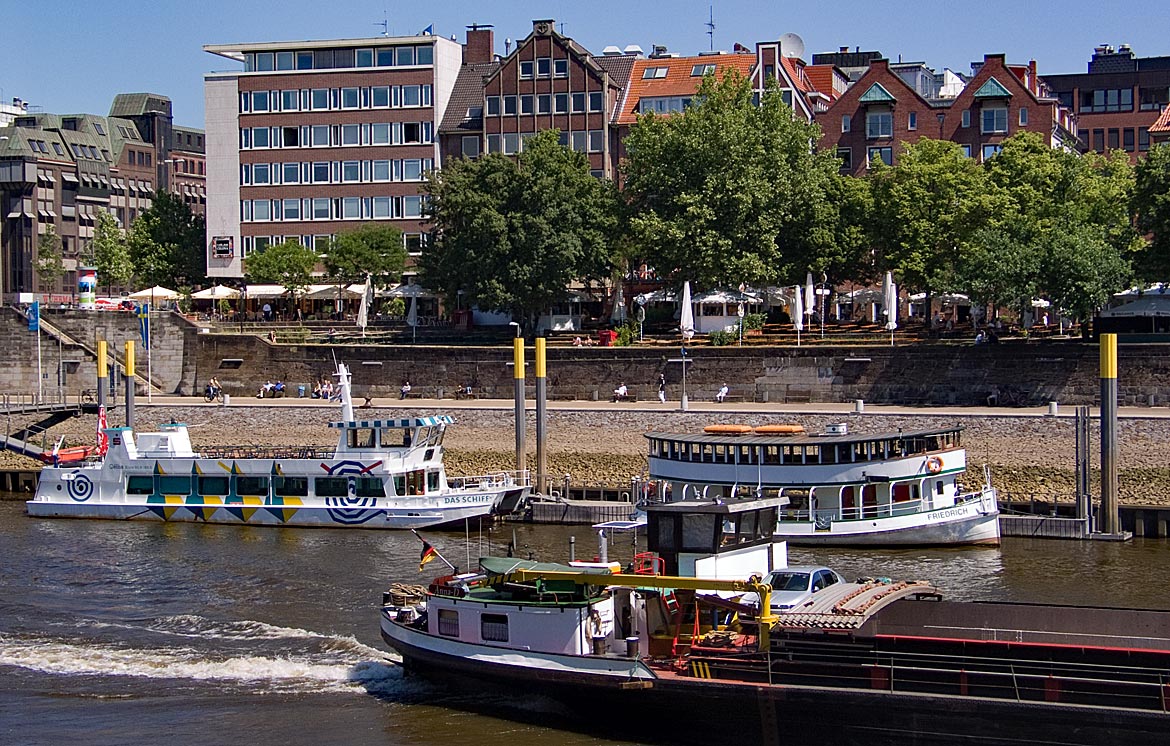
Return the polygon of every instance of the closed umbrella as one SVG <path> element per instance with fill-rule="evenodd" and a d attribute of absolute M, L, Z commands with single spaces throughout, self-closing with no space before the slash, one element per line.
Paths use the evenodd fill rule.
<path fill-rule="evenodd" d="M 627 319 L 627 313 L 624 301 L 623 284 L 619 281 L 615 285 L 611 315 L 610 319 L 615 324 L 624 324 Z"/>
<path fill-rule="evenodd" d="M 685 281 L 684 284 L 682 298 L 682 306 L 680 318 L 680 330 L 685 341 L 693 337 L 695 332 L 693 312 L 691 304 L 691 291 L 689 281 Z"/>
<path fill-rule="evenodd" d="M 897 326 L 897 288 L 892 279 L 892 273 L 887 270 L 883 283 L 883 296 L 884 312 L 887 317 L 885 328 L 891 332 L 891 347 L 894 343 L 893 333 Z"/>
<path fill-rule="evenodd" d="M 356 323 L 358 327 L 362 329 L 362 335 L 365 336 L 365 331 L 368 324 L 369 306 L 371 290 L 371 278 L 367 274 Z"/>
<path fill-rule="evenodd" d="M 808 272 L 806 277 L 806 281 L 804 289 L 804 311 L 805 315 L 811 315 L 815 309 L 815 292 L 812 273 Z"/>
<path fill-rule="evenodd" d="M 418 320 L 417 305 L 418 299 L 418 295 L 412 295 L 406 322 L 412 329 L 412 343 L 416 342 Z"/>
<path fill-rule="evenodd" d="M 792 316 L 795 329 L 797 333 L 797 344 L 800 345 L 800 334 L 804 327 L 804 311 L 803 294 L 800 285 L 794 287 L 794 303 Z"/>

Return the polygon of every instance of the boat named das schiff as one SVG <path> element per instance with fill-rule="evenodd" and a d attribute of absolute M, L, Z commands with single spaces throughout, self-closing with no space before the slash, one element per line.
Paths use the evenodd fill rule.
<path fill-rule="evenodd" d="M 158 432 L 135 433 L 127 427 L 105 428 L 109 449 L 100 460 L 44 467 L 34 499 L 25 503 L 30 516 L 153 520 L 265 525 L 411 529 L 454 523 L 518 509 L 530 493 L 526 476 L 503 472 L 486 476 L 447 478 L 443 460 L 443 436 L 453 418 L 445 415 L 389 420 L 354 420 L 349 371 L 343 363 L 337 367 L 343 419 L 329 424 L 340 433 L 335 451 L 307 448 L 213 448 L 195 452 L 186 424 L 174 423 L 161 426 Z"/>
<path fill-rule="evenodd" d="M 998 499 L 985 468 L 981 486 L 965 492 L 959 480 L 967 471 L 966 452 L 961 445 L 961 428 L 851 434 L 845 424 L 830 425 L 824 433 L 808 433 L 801 425 L 711 425 L 701 433 L 648 432 L 649 479 L 655 483 L 651 501 L 755 497 L 778 497 L 788 501 L 779 514 L 774 537 L 794 544 L 829 545 L 910 545 L 999 544 Z"/>

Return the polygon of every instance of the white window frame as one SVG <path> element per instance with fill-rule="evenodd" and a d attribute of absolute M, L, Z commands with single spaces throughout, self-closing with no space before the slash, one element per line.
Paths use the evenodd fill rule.
<path fill-rule="evenodd" d="M 981 134 L 1007 134 L 1008 130 L 1008 110 L 1006 106 L 1000 106 L 996 107 L 986 107 L 981 110 L 981 126 L 980 130 Z M 988 127 L 988 119 L 989 115 L 992 117 L 991 128 Z M 1002 128 L 999 127 L 1002 119 Z"/>

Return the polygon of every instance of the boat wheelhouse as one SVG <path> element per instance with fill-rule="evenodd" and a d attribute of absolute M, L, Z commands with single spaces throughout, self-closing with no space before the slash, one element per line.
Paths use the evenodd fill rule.
<path fill-rule="evenodd" d="M 412 529 L 459 522 L 517 509 L 530 492 L 525 475 L 502 472 L 485 476 L 448 478 L 443 461 L 443 436 L 455 419 L 447 415 L 381 420 L 354 420 L 347 367 L 339 365 L 343 419 L 329 424 L 338 431 L 338 444 L 333 450 L 308 447 L 274 448 L 219 446 L 196 452 L 186 424 L 170 422 L 157 431 L 137 434 L 125 427 L 106 428 L 110 448 L 101 461 L 44 467 L 35 498 L 26 504 L 31 516 L 189 521 L 258 525 L 323 526 Z"/>
<path fill-rule="evenodd" d="M 851 435 L 844 424 L 830 426 L 824 433 L 807 433 L 799 425 L 720 425 L 707 427 L 703 433 L 648 432 L 649 479 L 655 486 L 648 499 L 667 502 L 717 498 L 770 497 L 785 499 L 775 531 L 776 538 L 799 544 L 912 545 L 949 544 L 998 544 L 999 536 L 997 498 L 985 469 L 982 486 L 966 491 L 960 481 L 967 469 L 960 427 Z"/>

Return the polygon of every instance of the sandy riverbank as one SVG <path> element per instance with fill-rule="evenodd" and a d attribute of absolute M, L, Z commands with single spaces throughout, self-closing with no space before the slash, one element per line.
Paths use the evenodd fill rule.
<path fill-rule="evenodd" d="M 641 434 L 648 429 L 694 432 L 711 423 L 771 424 L 795 421 L 816 432 L 833 422 L 846 422 L 852 432 L 910 430 L 963 424 L 971 481 L 979 481 L 977 466 L 987 463 L 1005 499 L 1073 499 L 1073 420 L 1039 417 L 846 415 L 788 415 L 619 411 L 550 411 L 549 472 L 558 479 L 570 473 L 573 483 L 621 485 L 645 470 L 645 440 Z M 334 409 L 243 406 L 142 407 L 138 413 L 138 430 L 146 430 L 168 420 L 187 422 L 196 447 L 218 444 L 335 446 L 336 432 L 325 425 L 336 416 Z M 1170 505 L 1170 419 L 1130 419 L 1120 422 L 1121 463 L 1120 492 L 1123 502 Z M 512 468 L 514 437 L 510 411 L 467 409 L 456 412 L 458 423 L 447 432 L 448 468 L 451 473 L 475 473 Z M 97 418 L 83 415 L 49 430 L 47 443 L 65 434 L 67 446 L 91 443 Z M 379 408 L 361 411 L 363 419 L 415 416 L 420 410 Z M 6 453 L 0 455 L 0 468 L 28 468 L 34 461 Z M 531 412 L 527 440 L 530 453 L 534 450 L 535 439 Z"/>

